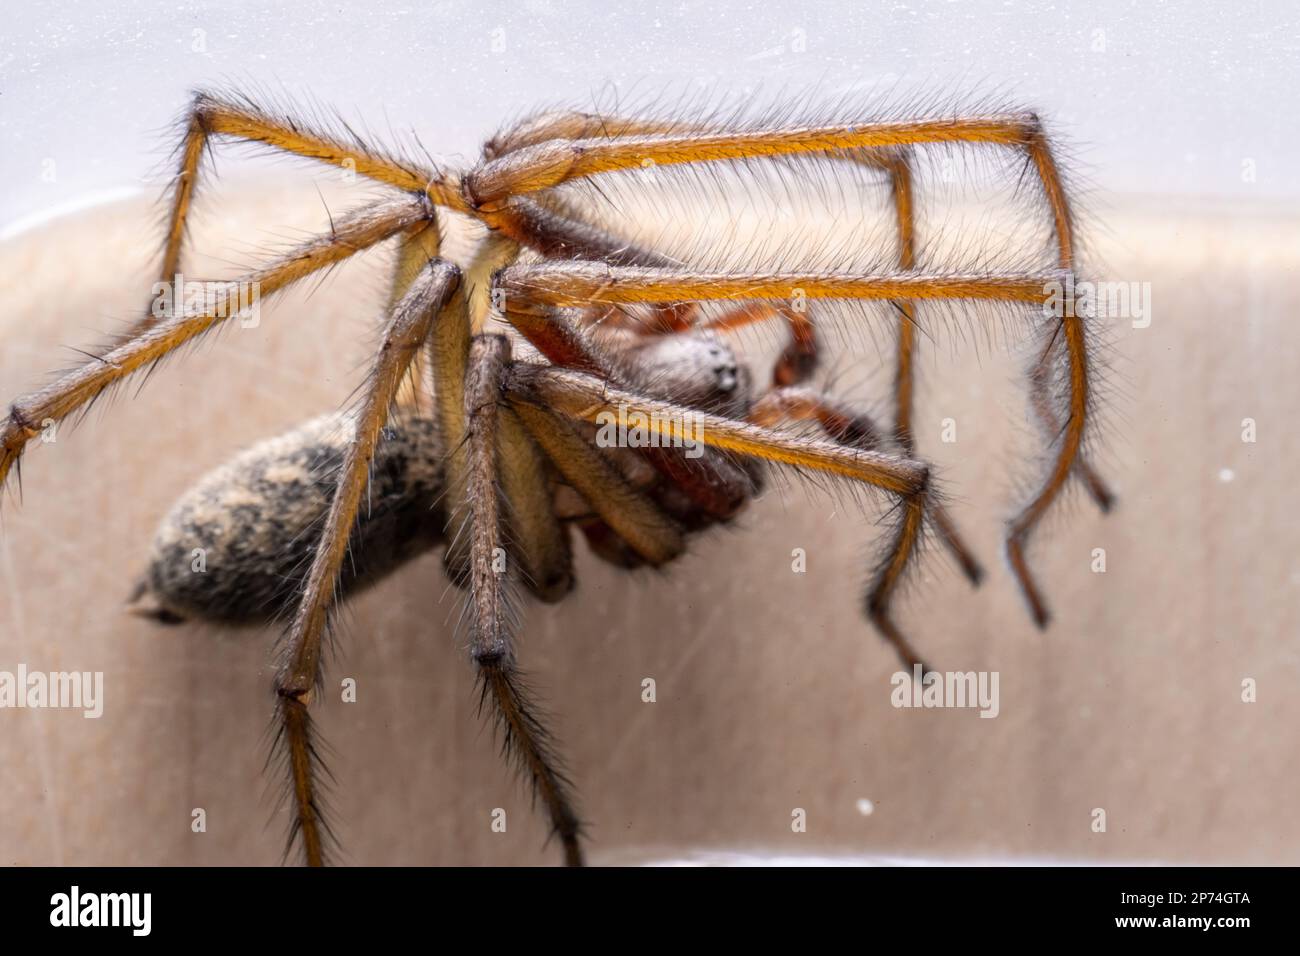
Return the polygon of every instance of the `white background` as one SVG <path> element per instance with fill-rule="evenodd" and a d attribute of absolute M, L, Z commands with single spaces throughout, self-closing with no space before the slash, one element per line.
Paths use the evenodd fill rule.
<path fill-rule="evenodd" d="M 1131 3 L 1114 0 L 1087 3 L 953 2 L 799 4 L 532 0 L 524 3 L 360 3 L 28 2 L 5 0 L 0 43 L 0 229 L 11 233 L 28 217 L 111 190 L 160 182 L 173 137 L 168 126 L 184 107 L 189 89 L 211 85 L 251 86 L 315 97 L 376 130 L 414 127 L 431 152 L 474 156 L 483 137 L 517 114 L 546 103 L 588 104 L 606 83 L 626 92 L 706 85 L 737 94 L 817 87 L 831 98 L 861 88 L 864 97 L 890 89 L 1008 91 L 1008 99 L 1040 107 L 1078 151 L 1076 162 L 1095 184 L 1110 191 L 1238 197 L 1299 194 L 1300 16 L 1290 2 Z M 1255 181 L 1242 181 L 1244 161 L 1254 160 Z"/>

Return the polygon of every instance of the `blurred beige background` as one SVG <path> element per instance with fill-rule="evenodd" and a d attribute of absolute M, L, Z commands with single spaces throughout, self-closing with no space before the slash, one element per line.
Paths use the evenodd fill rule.
<path fill-rule="evenodd" d="M 1111 276 L 1152 282 L 1155 317 L 1147 330 L 1117 324 L 1100 467 L 1120 492 L 1119 510 L 1105 518 L 1078 494 L 1037 540 L 1034 562 L 1057 617 L 1046 635 L 1034 631 L 1000 557 L 1000 525 L 1009 508 L 1009 455 L 1027 449 L 1030 430 L 1013 357 L 941 349 L 927 358 L 917 420 L 923 451 L 942 464 L 959 520 L 991 574 L 975 594 L 943 560 L 931 560 L 899 617 L 938 669 L 1000 671 L 1001 715 L 891 708 L 892 655 L 857 614 L 864 556 L 876 533 L 852 505 L 776 485 L 731 530 L 706 537 L 667 576 L 622 574 L 578 551 L 579 590 L 561 607 L 530 607 L 521 655 L 548 699 L 581 796 L 593 863 L 710 857 L 732 853 L 869 858 L 1300 863 L 1300 830 L 1295 808 L 1300 562 L 1290 426 L 1300 400 L 1296 208 L 1102 196 L 1093 246 Z M 99 721 L 60 711 L 0 711 L 0 861 L 16 864 L 267 864 L 279 861 L 285 828 L 261 770 L 270 715 L 268 633 L 158 627 L 121 611 L 160 516 L 194 480 L 247 444 L 342 403 L 357 382 L 383 295 L 385 256 L 378 252 L 338 272 L 313 292 L 292 291 L 267 307 L 257 330 L 231 329 L 160 370 L 137 398 L 131 387 L 25 460 L 23 505 L 6 501 L 0 538 L 0 669 L 104 671 L 106 703 Z M 350 862 L 370 864 L 548 864 L 559 861 L 521 783 L 501 764 L 489 732 L 474 716 L 473 674 L 448 624 L 458 610 L 435 555 L 424 557 L 355 603 L 318 712 L 337 778 L 334 819 Z M 156 205 L 133 199 L 55 221 L 0 243 L 0 280 L 9 295 L 0 325 L 0 400 L 32 388 L 142 304 L 156 253 Z M 300 178 L 272 188 L 228 187 L 197 221 L 193 274 L 226 274 L 325 221 L 315 190 Z M 941 445 L 938 422 L 957 410 L 959 442 Z M 808 573 L 790 573 L 792 548 L 807 549 Z M 339 701 L 341 678 L 357 679 L 357 703 Z M 642 678 L 657 680 L 658 702 L 641 702 Z M 807 810 L 807 833 L 791 833 L 792 809 Z M 1108 812 L 1107 833 L 1091 832 L 1093 807 Z M 1092 573 L 1092 549 L 1107 549 L 1107 573 Z M 1258 702 L 1240 701 L 1244 678 L 1258 681 Z M 491 832 L 493 808 L 507 810 L 507 833 Z M 190 832 L 195 807 L 207 810 L 207 833 Z M 1241 442 L 1245 417 L 1257 421 L 1258 443 Z"/>

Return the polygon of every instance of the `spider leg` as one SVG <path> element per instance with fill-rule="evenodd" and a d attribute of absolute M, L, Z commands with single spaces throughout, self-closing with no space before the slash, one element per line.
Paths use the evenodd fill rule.
<path fill-rule="evenodd" d="M 528 773 L 534 789 L 546 805 L 553 830 L 563 844 L 567 865 L 580 866 L 583 860 L 578 838 L 580 825 L 569 794 L 570 786 L 556 759 L 536 707 L 527 700 L 520 683 L 503 584 L 506 570 L 499 561 L 504 554 L 498 480 L 507 464 L 498 457 L 503 380 L 509 364 L 509 342 L 503 336 L 482 336 L 474 338 L 469 356 L 464 399 L 468 429 L 468 495 L 472 506 L 471 529 L 471 592 L 473 632 L 470 652 L 479 672 L 483 705 L 492 700 L 506 751 L 515 757 Z"/>
<path fill-rule="evenodd" d="M 686 132 L 639 134 L 610 138 L 548 139 L 487 160 L 465 176 L 462 188 L 472 210 L 494 210 L 514 197 L 552 187 L 576 178 L 653 163 L 663 165 L 808 153 L 827 153 L 942 142 L 987 143 L 1027 149 L 1042 173 L 1040 154 L 1047 146 L 1037 116 L 1027 113 L 890 121 L 848 125 L 740 131 L 691 130 Z M 1065 197 L 1057 181 L 1046 187 L 1050 200 Z"/>
<path fill-rule="evenodd" d="M 816 421 L 829 438 L 846 445 L 867 450 L 876 450 L 882 447 L 884 440 L 877 425 L 866 413 L 832 397 L 803 386 L 791 386 L 772 389 L 760 397 L 750 410 L 748 420 L 763 427 L 774 427 L 785 421 Z"/>
<path fill-rule="evenodd" d="M 446 462 L 449 543 L 443 558 L 450 578 L 457 584 L 465 585 L 470 567 L 470 539 L 466 533 L 473 503 L 468 494 L 467 419 L 465 409 L 465 381 L 473 333 L 470 301 L 475 289 L 469 283 L 480 282 L 485 290 L 484 274 L 516 256 L 517 248 L 510 240 L 489 236 L 477 247 L 466 268 L 466 278 L 444 320 L 438 321 L 430 338 L 430 359 L 433 370 L 435 413 L 448 455 Z M 510 512 L 511 547 L 525 569 L 524 582 L 543 601 L 556 602 L 573 588 L 572 556 L 568 530 L 555 516 L 552 502 L 549 465 L 514 414 L 506 408 L 495 426 L 500 434 L 501 481 Z"/>
<path fill-rule="evenodd" d="M 663 438 L 680 444 L 694 440 L 719 449 L 781 463 L 822 470 L 857 480 L 892 494 L 901 502 L 901 516 L 895 532 L 867 595 L 867 607 L 873 621 L 908 668 L 922 661 L 888 616 L 888 602 L 916 550 L 930 496 L 928 465 L 920 462 L 861 447 L 800 437 L 748 422 L 737 421 L 608 386 L 602 379 L 571 370 L 539 365 L 515 365 L 506 384 L 513 397 L 542 406 L 579 420 L 598 421 L 602 414 L 639 413 L 650 429 Z"/>
<path fill-rule="evenodd" d="M 911 424 L 913 405 L 915 344 L 916 340 L 915 307 L 911 301 L 895 302 L 900 315 L 894 388 L 895 408 L 895 429 L 899 442 L 910 452 L 914 445 Z M 915 224 L 911 166 L 905 151 L 889 151 L 887 168 L 890 176 L 891 192 L 895 210 L 899 252 L 899 269 L 906 271 L 915 270 Z"/>
<path fill-rule="evenodd" d="M 816 363 L 815 327 L 805 312 L 765 302 L 753 302 L 740 306 L 699 327 L 706 330 L 725 331 L 776 316 L 784 318 L 791 323 L 792 339 L 774 368 L 774 384 L 781 389 L 804 381 Z M 909 302 L 895 304 L 902 314 L 899 330 L 899 356 L 896 381 L 896 400 L 899 411 L 897 439 L 905 454 L 912 457 L 916 448 L 910 430 L 912 353 L 915 347 L 914 306 Z M 972 584 L 978 587 L 984 571 L 963 541 L 945 507 L 935 500 L 931 505 L 930 517 L 940 537 Z"/>
<path fill-rule="evenodd" d="M 463 193 L 476 215 L 490 215 L 524 194 L 546 189 L 576 178 L 652 163 L 659 165 L 808 153 L 858 152 L 936 142 L 987 143 L 1022 150 L 1035 168 L 1052 216 L 1062 270 L 1073 268 L 1073 226 L 1069 204 L 1046 136 L 1036 115 L 1026 113 L 799 128 L 732 131 L 643 132 L 625 136 L 597 138 L 565 139 L 544 139 L 488 159 L 462 180 Z M 1089 399 L 1089 356 L 1083 323 L 1074 315 L 1060 319 L 1064 331 L 1070 407 L 1051 471 L 1034 497 L 1009 524 L 1006 544 L 1008 559 L 1037 623 L 1045 626 L 1048 614 L 1024 558 L 1024 544 L 1068 480 L 1083 445 Z M 637 301 L 678 302 L 689 295 L 648 296 Z M 745 293 L 733 289 L 729 294 L 740 298 Z"/>
<path fill-rule="evenodd" d="M 363 176 L 409 192 L 426 194 L 434 204 L 464 210 L 457 179 L 384 154 L 353 134 L 351 142 L 332 134 L 311 130 L 289 118 L 277 119 L 248 100 L 232 100 L 207 92 L 197 92 L 192 101 L 179 151 L 179 167 L 170 189 L 170 200 L 159 282 L 170 283 L 179 270 L 187 225 L 198 183 L 203 155 L 214 137 L 225 136 L 240 140 L 260 143 L 277 150 L 347 168 Z M 132 328 L 132 332 L 156 324 L 159 318 L 148 311 Z"/>
<path fill-rule="evenodd" d="M 398 245 L 395 266 L 385 312 L 390 315 L 424 270 L 429 262 L 440 257 L 442 241 L 441 231 L 435 217 L 413 227 L 403 236 Z M 423 349 L 411 360 L 410 373 L 404 377 L 397 401 L 398 406 L 421 406 L 423 413 L 428 414 L 430 409 L 425 408 L 428 365 L 428 357 Z"/>
<path fill-rule="evenodd" d="M 574 111 L 557 111 L 533 118 L 499 134 L 484 146 L 484 158 L 490 160 L 525 147 L 557 139 L 608 138 L 631 135 L 651 135 L 688 132 L 699 128 L 677 121 L 647 120 Z M 817 365 L 815 329 L 807 316 L 793 309 L 781 309 L 765 304 L 748 304 L 737 309 L 737 314 L 720 316 L 712 325 L 716 329 L 735 327 L 778 315 L 790 323 L 792 341 L 778 361 L 775 373 L 778 385 L 799 384 L 808 378 Z M 648 334 L 673 334 L 695 328 L 699 303 L 683 302 L 656 307 L 653 324 L 643 330 Z M 597 249 L 591 244 L 581 255 L 549 254 L 553 258 L 598 258 L 622 265 L 638 265 L 654 267 L 672 267 L 678 265 L 674 260 L 636 248 L 630 256 L 625 248 L 607 249 L 603 254 L 590 254 Z M 511 201 L 512 206 L 526 201 L 522 196 Z"/>
<path fill-rule="evenodd" d="M 912 454 L 915 446 L 911 425 L 913 406 L 915 357 L 917 333 L 915 304 L 911 302 L 897 302 L 900 318 L 895 384 L 896 432 L 906 453 Z M 896 215 L 901 270 L 915 269 L 915 223 L 911 165 L 906 148 L 875 151 L 879 164 L 889 174 Z M 1047 143 L 1039 130 L 1026 147 L 1038 168 L 1052 213 L 1061 251 L 1059 262 L 1065 269 L 1073 262 L 1071 217 Z M 931 516 L 939 535 L 973 584 L 978 586 L 983 575 L 982 569 L 962 540 L 947 512 L 939 505 Z M 1030 376 L 1031 400 L 1051 440 L 1061 431 L 1046 395 L 1046 378 L 1049 356 L 1046 352 Z M 1082 455 L 1076 457 L 1074 467 L 1103 511 L 1108 510 L 1113 496 Z"/>
<path fill-rule="evenodd" d="M 641 119 L 576 111 L 556 111 L 527 120 L 493 138 L 484 147 L 484 159 L 492 160 L 522 148 L 554 140 L 607 139 L 629 136 L 648 136 L 704 132 L 704 127 L 680 121 Z M 774 373 L 776 385 L 793 385 L 805 382 L 815 369 L 818 361 L 815 328 L 806 314 L 794 309 L 754 303 L 741 306 L 735 313 L 721 316 L 709 325 L 716 329 L 731 328 L 777 316 L 790 324 L 791 341 L 778 360 Z M 652 334 L 673 334 L 695 327 L 698 303 L 686 302 L 664 306 L 656 312 L 657 325 L 645 330 Z M 881 168 L 888 169 L 892 160 L 870 149 L 830 156 Z M 622 257 L 585 255 L 581 258 L 603 258 L 621 265 L 665 266 L 676 262 L 632 261 Z"/>
<path fill-rule="evenodd" d="M 1068 388 L 1066 419 L 1063 428 L 1054 428 L 1056 420 L 1045 393 L 1036 382 L 1031 382 L 1031 396 L 1047 429 L 1060 437 L 1052 439 L 1057 447 L 1055 459 L 1039 490 L 1008 524 L 1005 542 L 1007 558 L 1035 622 L 1040 629 L 1048 625 L 1050 614 L 1028 567 L 1024 551 L 1030 535 L 1080 465 L 1090 399 L 1090 356 L 1083 319 L 1071 310 L 1062 315 L 1032 376 L 1046 383 L 1050 374 L 1048 363 L 1056 353 L 1057 334 L 1064 334 L 1063 361 Z M 1058 246 L 1058 262 L 1063 269 L 1073 269 L 1074 262 L 1072 213 L 1049 144 L 1036 119 L 1025 148 L 1035 167 L 1052 213 Z M 1113 496 L 1091 469 L 1085 466 L 1084 474 L 1091 493 L 1104 510 L 1108 510 Z"/>
<path fill-rule="evenodd" d="M 1062 268 L 1073 268 L 1073 217 L 1050 147 L 1040 129 L 1028 148 L 1030 160 L 1034 163 L 1052 212 L 1058 244 L 1058 260 Z M 1065 331 L 1070 392 L 1070 421 L 1066 424 L 1073 427 L 1075 414 L 1084 415 L 1088 404 L 1087 357 L 1082 321 L 1075 315 L 1062 317 L 1061 327 Z M 1058 418 L 1051 406 L 1048 388 L 1057 341 L 1055 332 L 1031 373 L 1031 400 L 1050 440 L 1055 441 L 1062 431 Z M 1068 436 L 1058 454 L 1071 457 L 1074 469 L 1083 479 L 1093 500 L 1103 512 L 1108 512 L 1114 503 L 1114 494 L 1078 451 L 1084 426 L 1080 421 L 1077 439 Z M 1026 575 L 1022 581 L 1027 596 L 1033 590 Z M 1076 452 L 1068 452 L 1072 443 Z"/>
<path fill-rule="evenodd" d="M 609 139 L 632 135 L 652 135 L 680 133 L 693 130 L 693 125 L 681 121 L 644 119 L 571 110 L 557 110 L 526 119 L 509 129 L 501 131 L 484 144 L 483 155 L 486 160 L 492 160 L 526 147 L 557 139 L 580 140 L 600 138 Z"/>
<path fill-rule="evenodd" d="M 1063 489 L 1079 463 L 1079 452 L 1082 447 L 1086 417 L 1088 388 L 1086 367 L 1082 364 L 1086 355 L 1082 322 L 1078 317 L 1066 317 L 1061 321 L 1067 333 L 1069 374 L 1069 407 L 1064 427 L 1058 430 L 1056 456 L 1040 488 L 1009 522 L 1005 544 L 1008 562 L 1018 581 L 1035 624 L 1041 629 L 1049 623 L 1050 613 L 1025 559 L 1025 547 L 1031 533 Z M 1042 415 L 1049 426 L 1056 421 L 1043 395 Z M 1103 497 L 1098 499 L 1109 501 L 1109 491 L 1099 484 Z M 1090 488 L 1095 497 L 1099 493 L 1090 482 Z"/>
<path fill-rule="evenodd" d="M 1062 268 L 1073 267 L 1072 215 L 1050 148 L 1037 117 L 1027 114 L 928 122 L 922 121 L 800 131 L 765 131 L 727 135 L 699 125 L 675 121 L 639 119 L 564 110 L 536 117 L 498 135 L 484 147 L 488 166 L 509 167 L 505 157 L 531 147 L 550 148 L 550 156 L 568 143 L 586 155 L 592 143 L 604 144 L 613 164 L 594 171 L 628 167 L 628 152 L 617 148 L 625 141 L 656 142 L 676 137 L 678 150 L 666 157 L 632 149 L 635 162 L 682 162 L 825 150 L 828 155 L 877 167 L 889 175 L 898 224 L 901 269 L 915 268 L 912 175 L 906 147 L 896 144 L 945 141 L 992 142 L 1023 149 L 1036 169 L 1050 209 L 1061 252 L 1059 262 Z M 898 435 L 906 451 L 912 448 L 911 419 L 916 328 L 914 304 L 900 301 L 899 351 L 895 382 Z M 777 386 L 805 382 L 818 361 L 813 330 L 787 314 L 793 338 L 775 368 Z M 944 541 L 974 585 L 983 572 L 943 511 L 935 520 Z M 694 308 L 685 303 L 666 306 L 659 311 L 660 324 L 654 331 L 671 334 L 693 326 Z M 1109 509 L 1114 496 L 1095 472 L 1081 457 L 1076 469 L 1103 512 Z M 1049 435 L 1059 431 L 1055 416 L 1039 391 L 1040 367 L 1030 374 L 1033 404 Z M 766 317 L 744 307 L 736 315 L 720 317 L 716 325 L 732 326 Z M 593 170 L 565 170 L 563 180 L 592 174 Z M 635 262 L 605 257 L 624 265 L 659 265 L 650 261 Z M 720 146 L 732 148 L 730 154 L 723 157 L 707 150 Z M 870 131 L 853 144 L 847 143 L 859 129 Z M 692 143 L 706 152 L 692 155 L 689 148 Z M 827 139 L 829 144 L 817 145 L 817 133 Z M 476 192 L 472 180 L 467 191 Z"/>
<path fill-rule="evenodd" d="M 910 494 L 921 490 L 928 480 L 928 468 L 924 464 L 881 452 L 854 448 L 820 440 L 806 439 L 610 386 L 605 380 L 582 372 L 545 365 L 515 363 L 506 378 L 507 391 L 514 397 L 546 406 L 566 416 L 583 421 L 598 422 L 602 414 L 615 411 L 622 402 L 630 412 L 644 412 L 647 427 L 661 437 L 681 443 L 694 438 L 683 422 L 696 422 L 702 443 L 742 455 L 753 455 L 781 463 L 818 469 L 852 478 L 896 494 Z"/>
<path fill-rule="evenodd" d="M 151 328 L 139 330 L 111 350 L 70 371 L 42 389 L 15 400 L 0 430 L 0 484 L 4 481 L 30 441 L 39 434 L 42 422 L 59 421 L 93 401 L 112 385 L 149 366 L 255 303 L 304 277 L 341 262 L 353 255 L 425 220 L 430 213 L 423 196 L 375 203 L 341 220 L 331 235 L 308 240 L 295 250 L 238 280 L 219 284 L 219 293 L 204 310 L 177 312 L 165 322 Z"/>
<path fill-rule="evenodd" d="M 479 215 L 501 207 L 519 195 L 546 189 L 576 178 L 653 163 L 659 165 L 809 153 L 824 153 L 905 147 L 925 143 L 982 143 L 1022 150 L 1035 169 L 1052 217 L 1062 270 L 1074 268 L 1073 225 L 1070 207 L 1049 143 L 1038 117 L 1030 112 L 992 115 L 829 125 L 786 129 L 774 128 L 743 131 L 709 130 L 674 133 L 642 133 L 612 138 L 546 139 L 487 160 L 463 178 L 463 195 Z M 1064 487 L 1081 452 L 1087 421 L 1090 389 L 1086 332 L 1080 317 L 1069 315 L 1059 318 L 1065 339 L 1064 355 L 1069 393 L 1068 409 L 1050 472 L 1032 499 L 1008 525 L 1007 556 L 1039 626 L 1047 623 L 1047 611 L 1028 570 L 1023 551 L 1029 535 Z"/>
<path fill-rule="evenodd" d="M 564 307 L 620 303 L 742 299 L 787 300 L 797 288 L 809 299 L 828 298 L 906 301 L 961 299 L 1015 302 L 1043 305 L 1048 299 L 1049 282 L 1060 282 L 1061 272 L 950 276 L 910 272 L 878 276 L 854 276 L 830 273 L 772 273 L 750 274 L 695 273 L 690 271 L 615 267 L 603 263 L 550 262 L 506 268 L 495 280 L 508 302 L 517 296 L 538 306 Z M 1030 531 L 1053 501 L 1069 475 L 1081 443 L 1086 414 L 1087 383 L 1083 331 L 1076 316 L 1063 318 L 1069 360 L 1071 412 L 1051 475 L 1043 489 L 1012 523 L 1007 546 L 1011 567 L 1028 599 L 1034 620 L 1042 626 L 1046 620 L 1044 607 L 1023 559 L 1023 545 Z M 886 580 L 886 593 L 893 587 L 892 578 Z"/>
<path fill-rule="evenodd" d="M 621 264 L 665 267 L 677 265 L 677 260 L 629 241 L 581 218 L 563 206 L 555 195 L 544 195 L 538 199 L 519 197 L 489 213 L 472 212 L 495 229 L 519 243 L 534 249 L 547 258 L 576 258 L 605 260 Z"/>
<path fill-rule="evenodd" d="M 1031 403 L 1049 442 L 1055 442 L 1061 435 L 1062 427 L 1052 403 L 1051 381 L 1054 340 L 1044 351 L 1029 373 Z M 1099 509 L 1104 513 L 1110 512 L 1116 497 L 1105 481 L 1101 478 L 1081 454 L 1075 461 L 1074 471 L 1083 481 L 1090 495 Z"/>
<path fill-rule="evenodd" d="M 277 150 L 345 168 L 373 180 L 408 192 L 425 194 L 436 205 L 477 217 L 516 242 L 528 245 L 548 256 L 580 255 L 586 258 L 613 258 L 625 264 L 672 265 L 672 261 L 649 250 L 641 249 L 596 227 L 565 216 L 523 196 L 492 216 L 474 214 L 461 199 L 459 177 L 452 173 L 424 168 L 382 152 L 347 129 L 348 137 L 311 129 L 289 118 L 278 119 L 246 99 L 234 100 L 209 93 L 197 92 L 185 123 L 185 133 L 179 149 L 179 167 L 172 185 L 162 260 L 159 272 L 160 282 L 170 283 L 179 269 L 189 215 L 197 188 L 204 153 L 216 136 L 263 144 Z M 132 332 L 156 324 L 158 318 L 149 312 L 136 323 Z"/>
<path fill-rule="evenodd" d="M 839 157 L 877 167 L 888 174 L 898 217 L 901 268 L 914 267 L 913 208 L 908 145 L 930 142 L 989 142 L 1023 150 L 1039 176 L 1060 248 L 1059 266 L 1073 268 L 1073 226 L 1070 206 L 1049 143 L 1036 115 L 1028 113 L 921 121 L 908 121 L 788 131 L 774 130 L 727 134 L 702 125 L 670 120 L 648 120 L 574 111 L 559 111 L 532 118 L 490 139 L 483 152 L 488 164 L 509 168 L 503 157 L 528 147 L 552 147 L 541 155 L 553 157 L 567 144 L 586 155 L 592 142 L 603 144 L 605 156 L 587 160 L 599 169 L 564 169 L 561 181 L 646 162 L 671 163 L 824 150 L 830 158 Z M 901 361 L 912 354 L 908 342 L 900 340 L 900 409 L 910 416 L 910 367 L 903 373 Z M 1086 464 L 1080 470 L 1099 506 L 1105 511 L 1113 496 Z M 667 155 L 648 153 L 640 147 L 657 140 Z M 510 190 L 514 195 L 542 187 L 531 185 Z M 527 158 L 516 166 L 530 166 Z M 469 193 L 478 191 L 471 181 Z"/>
<path fill-rule="evenodd" d="M 1049 300 L 1048 284 L 1060 282 L 1067 274 L 1059 270 L 968 275 L 916 273 L 865 275 L 825 272 L 714 273 L 689 270 L 619 267 L 596 261 L 551 261 L 506 267 L 496 275 L 497 291 L 508 307 L 545 325 L 538 307 L 568 308 L 604 304 L 649 303 L 687 300 L 787 300 L 797 288 L 807 299 L 853 299 L 889 301 L 904 298 L 939 300 L 957 299 L 1010 302 L 1041 306 Z M 532 307 L 525 311 L 522 302 Z"/>
<path fill-rule="evenodd" d="M 582 259 L 606 261 L 620 265 L 671 268 L 680 265 L 675 259 L 634 243 L 606 230 L 564 207 L 556 196 L 544 193 L 537 200 L 524 196 L 513 199 L 499 210 L 477 214 L 500 235 L 535 250 L 547 259 Z M 654 331 L 670 333 L 686 330 L 694 324 L 696 307 L 692 302 L 655 306 Z"/>
<path fill-rule="evenodd" d="M 334 603 L 338 577 L 369 480 L 369 470 L 378 443 L 403 380 L 439 314 L 446 306 L 459 281 L 459 269 L 446 261 L 432 260 L 399 303 L 388 322 L 355 419 L 355 433 L 342 462 L 333 498 L 292 620 L 283 643 L 281 660 L 274 683 L 280 727 L 276 745 L 283 746 L 295 814 L 289 842 L 301 837 L 306 863 L 319 867 L 324 861 L 327 831 L 321 819 L 315 749 L 308 705 L 322 678 L 322 644 Z"/>
<path fill-rule="evenodd" d="M 701 132 L 702 127 L 678 121 L 648 120 L 573 111 L 558 111 L 530 119 L 490 140 L 484 147 L 484 158 L 491 160 L 522 148 L 554 140 L 622 137 Z M 791 342 L 778 360 L 774 373 L 774 384 L 780 386 L 801 384 L 815 371 L 818 359 L 814 325 L 806 314 L 792 308 L 774 306 L 767 303 L 747 303 L 709 323 L 706 327 L 720 331 L 775 317 L 783 318 L 790 325 Z M 656 311 L 656 324 L 644 331 L 650 334 L 673 334 L 696 327 L 698 303 L 686 302 L 664 306 Z M 842 154 L 840 158 L 888 169 L 892 160 L 869 150 Z M 624 256 L 583 254 L 579 258 L 601 258 L 620 265 L 671 266 L 677 264 L 670 261 L 652 261 L 642 255 L 635 262 Z M 523 201 L 518 196 L 511 204 Z M 558 259 L 572 256 L 553 255 Z"/>
<path fill-rule="evenodd" d="M 913 407 L 915 354 L 917 334 L 915 305 L 909 300 L 894 303 L 900 314 L 894 388 L 895 408 L 895 434 L 904 452 L 911 457 L 915 454 L 915 441 L 911 426 Z M 889 174 L 898 235 L 900 270 L 911 271 L 915 269 L 915 223 L 911 165 L 906 150 L 879 150 L 879 161 Z M 943 505 L 936 503 L 932 505 L 930 516 L 943 544 L 950 552 L 974 587 L 980 585 L 984 571 L 962 538 Z"/>
<path fill-rule="evenodd" d="M 511 407 L 564 477 L 583 497 L 604 522 L 644 560 L 653 565 L 664 564 L 680 554 L 685 546 L 682 529 L 651 500 L 633 487 L 610 462 L 565 420 L 546 409 L 512 398 Z"/>
<path fill-rule="evenodd" d="M 937 516 L 943 512 L 933 493 L 928 502 L 915 498 L 903 499 L 901 517 L 879 565 L 872 577 L 865 599 L 865 609 L 873 624 L 895 648 L 904 664 L 910 668 L 922 661 L 894 623 L 889 613 L 890 601 L 904 575 L 909 561 L 917 551 L 926 515 L 938 526 Z M 748 420 L 766 427 L 774 427 L 787 420 L 815 420 L 830 438 L 848 446 L 869 450 L 878 449 L 882 443 L 880 431 L 867 414 L 833 398 L 804 387 L 786 387 L 772 390 L 759 399 L 751 410 Z M 908 448 L 908 458 L 914 457 Z"/>

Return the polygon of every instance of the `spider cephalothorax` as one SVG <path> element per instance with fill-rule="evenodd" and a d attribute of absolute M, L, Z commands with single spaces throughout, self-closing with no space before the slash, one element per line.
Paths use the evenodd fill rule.
<path fill-rule="evenodd" d="M 323 644 L 336 603 L 415 555 L 442 544 L 448 573 L 469 595 L 470 648 L 487 706 L 544 804 L 570 864 L 581 862 L 578 817 L 538 715 L 521 692 L 506 600 L 513 584 L 546 601 L 560 600 L 574 589 L 570 536 L 575 526 L 597 556 L 623 567 L 666 565 L 682 552 L 687 537 L 732 518 L 760 487 L 764 461 L 827 473 L 876 489 L 892 500 L 892 523 L 863 600 L 866 614 L 909 666 L 919 658 L 890 618 L 890 604 L 929 526 L 975 584 L 983 575 L 933 491 L 929 467 L 917 457 L 911 422 L 918 311 L 959 302 L 1018 308 L 1042 334 L 1029 374 L 1033 409 L 1051 444 L 1051 465 L 1026 505 L 1008 522 L 1006 555 L 1037 623 L 1046 625 L 1048 612 L 1024 558 L 1028 537 L 1074 472 L 1104 509 L 1111 495 L 1081 456 L 1091 401 L 1089 332 L 1081 315 L 1044 308 L 1074 266 L 1073 216 L 1047 139 L 1035 115 L 1020 112 L 790 124 L 631 119 L 584 113 L 545 113 L 494 136 L 477 166 L 460 172 L 391 156 L 351 135 L 334 135 L 269 115 L 247 100 L 200 94 L 187 115 L 160 276 L 165 285 L 177 272 L 204 151 L 216 136 L 250 141 L 336 165 L 393 188 L 397 194 L 331 222 L 331 229 L 199 304 L 144 315 L 111 349 L 12 406 L 0 436 L 0 481 L 41 429 L 84 408 L 109 388 L 239 313 L 232 289 L 253 288 L 261 298 L 389 239 L 396 240 L 396 265 L 383 337 L 356 406 L 254 447 L 203 480 L 163 521 L 137 609 L 173 624 L 194 617 L 233 624 L 282 617 L 287 622 L 275 684 L 277 742 L 288 776 L 297 838 L 309 863 L 322 863 L 326 850 L 309 705 L 322 677 Z M 571 206 L 560 187 L 622 170 L 790 160 L 853 166 L 883 177 L 892 199 L 895 247 L 885 268 L 706 268 L 633 241 Z M 917 265 L 912 152 L 936 144 L 1015 151 L 1035 173 L 1054 234 L 1052 268 L 936 270 Z M 818 307 L 842 301 L 888 305 L 896 335 L 894 425 L 881 429 L 862 410 L 810 387 L 819 358 Z M 729 330 L 771 320 L 789 332 L 765 389 L 720 337 Z M 452 218 L 478 229 L 463 255 L 443 249 Z M 777 427 L 802 421 L 821 431 L 814 438 Z M 202 552 L 205 574 L 191 574 L 194 552 Z M 489 317 L 508 335 L 485 332 Z"/>

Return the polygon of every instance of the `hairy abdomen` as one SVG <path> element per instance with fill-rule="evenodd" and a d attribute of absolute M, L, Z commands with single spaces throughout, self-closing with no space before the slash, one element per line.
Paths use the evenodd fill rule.
<path fill-rule="evenodd" d="M 270 621 L 291 605 L 310 562 L 334 491 L 336 475 L 353 428 L 344 414 L 330 414 L 315 419 L 287 433 L 254 446 L 206 476 L 177 502 L 160 526 L 153 544 L 149 567 L 135 594 L 137 612 L 168 622 L 196 618 L 224 624 L 252 624 Z M 376 452 L 370 485 L 341 575 L 340 598 L 357 592 L 408 560 L 443 541 L 441 450 L 433 421 L 406 416 L 391 423 Z"/>

